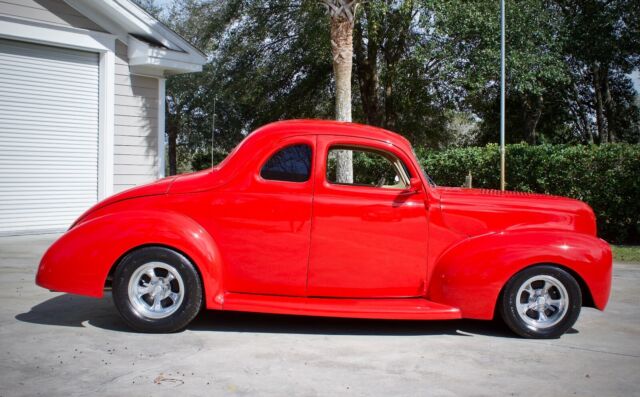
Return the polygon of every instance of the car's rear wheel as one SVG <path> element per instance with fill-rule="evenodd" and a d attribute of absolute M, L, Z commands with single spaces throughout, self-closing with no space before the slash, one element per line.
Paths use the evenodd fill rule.
<path fill-rule="evenodd" d="M 580 287 L 574 277 L 564 270 L 558 267 L 549 265 L 541 265 L 525 269 L 511 278 L 506 284 L 501 297 L 499 309 L 502 317 L 506 324 L 518 335 L 529 338 L 556 338 L 562 335 L 574 325 L 580 313 L 582 300 Z"/>
<path fill-rule="evenodd" d="M 115 305 L 126 323 L 133 329 L 144 332 L 174 332 L 182 329 L 188 325 L 198 313 L 202 305 L 202 289 L 199 275 L 192 263 L 180 253 L 164 247 L 145 247 L 131 252 L 124 257 L 118 265 L 114 274 L 113 283 L 113 297 Z"/>

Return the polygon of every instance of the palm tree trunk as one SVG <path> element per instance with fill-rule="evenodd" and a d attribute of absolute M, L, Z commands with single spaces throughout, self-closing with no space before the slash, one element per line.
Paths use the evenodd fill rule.
<path fill-rule="evenodd" d="M 353 38 L 354 16 L 357 1 L 347 2 L 342 0 L 328 6 L 331 17 L 331 42 L 336 93 L 335 108 L 335 115 L 337 121 L 352 122 L 351 96 L 352 61 L 353 55 Z M 338 183 L 353 183 L 353 169 L 352 150 L 343 150 L 336 153 L 336 179 Z"/>

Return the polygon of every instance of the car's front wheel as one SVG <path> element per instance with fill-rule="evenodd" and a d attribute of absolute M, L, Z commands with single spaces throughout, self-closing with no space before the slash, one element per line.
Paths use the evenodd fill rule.
<path fill-rule="evenodd" d="M 174 332 L 184 328 L 199 313 L 202 303 L 202 290 L 199 276 L 193 264 L 180 253 L 164 247 L 145 247 L 131 252 L 124 257 L 118 265 L 114 274 L 113 283 L 113 297 L 115 305 L 126 323 L 133 329 L 144 332 Z"/>
<path fill-rule="evenodd" d="M 529 338 L 556 338 L 562 335 L 574 325 L 580 313 L 582 300 L 580 287 L 573 276 L 559 267 L 548 265 L 541 265 L 525 269 L 513 276 L 506 284 L 501 297 L 499 309 L 502 317 L 506 324 L 518 335 Z"/>

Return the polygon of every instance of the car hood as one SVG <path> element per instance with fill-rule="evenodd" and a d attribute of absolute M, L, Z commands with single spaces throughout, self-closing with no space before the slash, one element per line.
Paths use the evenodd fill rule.
<path fill-rule="evenodd" d="M 436 189 L 440 196 L 443 219 L 448 227 L 457 231 L 471 236 L 492 232 L 517 229 L 554 229 L 569 230 L 592 235 L 596 234 L 595 216 L 592 210 L 588 205 L 581 201 L 562 197 L 541 194 L 492 190 L 488 189 L 473 189 L 440 187 Z"/>

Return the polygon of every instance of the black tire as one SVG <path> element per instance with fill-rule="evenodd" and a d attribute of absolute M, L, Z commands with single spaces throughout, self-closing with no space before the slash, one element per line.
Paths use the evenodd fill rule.
<path fill-rule="evenodd" d="M 167 333 L 179 331 L 186 327 L 195 317 L 201 309 L 203 300 L 203 291 L 199 275 L 193 264 L 180 253 L 164 247 L 143 247 L 127 254 L 117 266 L 113 279 L 113 299 L 116 307 L 125 322 L 133 329 L 141 332 L 154 333 Z M 170 298 L 163 299 L 162 305 L 170 306 L 168 310 L 171 314 L 159 313 L 152 313 L 153 296 L 149 293 L 142 298 L 129 297 L 130 282 L 134 285 L 138 285 L 131 278 L 147 277 L 148 281 L 146 285 L 144 279 L 140 278 L 142 288 L 147 288 L 151 283 L 151 277 L 139 272 L 145 268 L 154 267 L 157 262 L 158 267 L 153 270 L 155 275 L 167 269 L 164 278 L 157 277 L 155 282 L 164 285 L 166 294 L 176 291 L 174 295 L 181 297 L 174 300 Z M 140 299 L 145 299 L 152 302 L 146 309 Z M 158 295 L 162 287 L 157 287 L 151 294 Z M 179 285 L 176 277 L 181 280 Z M 155 316 L 165 316 L 159 319 Z M 169 270 L 173 273 L 169 277 Z"/>
<path fill-rule="evenodd" d="M 522 270 L 511 278 L 504 287 L 500 300 L 498 309 L 503 320 L 510 329 L 522 337 L 541 339 L 558 338 L 571 328 L 575 323 L 580 313 L 582 302 L 581 289 L 574 277 L 566 271 L 558 267 L 550 265 L 539 265 Z M 559 309 L 558 306 L 550 306 L 549 310 L 541 309 L 545 303 L 544 294 L 539 306 L 534 309 L 530 309 L 521 316 L 518 312 L 518 305 L 533 305 L 530 296 L 537 305 L 537 295 L 524 291 L 517 297 L 521 287 L 525 289 L 526 283 L 534 287 L 529 290 L 542 294 L 542 287 L 536 290 L 536 282 L 538 286 L 545 285 L 551 285 L 549 293 L 545 296 L 560 300 L 565 293 L 569 302 L 562 305 L 563 309 Z M 551 284 L 542 284 L 544 280 L 533 281 L 533 285 L 529 281 L 539 278 L 546 279 Z M 546 324 L 542 318 L 543 314 L 549 320 Z M 552 284 L 557 281 L 562 287 Z M 533 317 L 539 316 L 537 320 Z"/>

